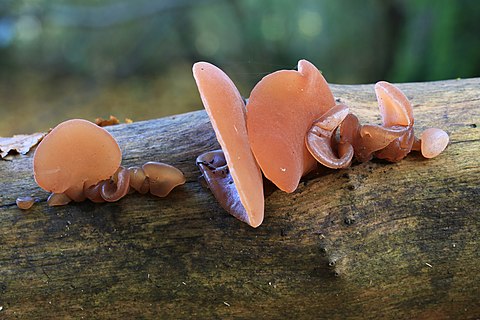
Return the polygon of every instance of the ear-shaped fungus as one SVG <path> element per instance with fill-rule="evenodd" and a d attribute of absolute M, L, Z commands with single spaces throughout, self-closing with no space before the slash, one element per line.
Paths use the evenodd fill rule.
<path fill-rule="evenodd" d="M 213 193 L 223 207 L 231 214 L 255 228 L 262 223 L 264 215 L 264 204 L 262 175 L 253 155 L 249 145 L 245 120 L 245 107 L 243 99 L 234 84 L 226 74 L 214 65 L 204 62 L 200 62 L 193 65 L 193 74 L 205 108 L 209 116 L 218 141 L 222 149 L 228 169 L 221 169 L 230 177 L 220 179 L 208 178 L 216 174 L 217 170 L 214 166 L 210 169 L 201 156 L 197 162 L 212 190 L 221 190 Z M 214 161 L 221 161 L 221 155 L 213 156 Z M 230 198 L 218 195 L 228 193 Z M 212 155 L 205 155 L 209 160 Z"/>
<path fill-rule="evenodd" d="M 400 89 L 389 83 L 382 80 L 375 85 L 375 90 L 384 127 L 402 126 L 408 129 L 404 134 L 390 142 L 390 144 L 375 154 L 376 157 L 387 160 L 392 162 L 396 162 L 401 160 L 411 151 L 414 140 L 414 131 L 413 127 L 414 123 L 413 113 L 413 109 L 409 100 Z"/>
<path fill-rule="evenodd" d="M 348 115 L 340 127 L 340 141 L 344 143 L 348 143 L 353 146 L 355 153 L 355 157 L 358 161 L 363 162 L 371 160 L 374 153 L 377 157 L 391 161 L 397 161 L 402 159 L 411 149 L 413 142 L 413 111 L 410 103 L 403 93 L 397 88 L 386 82 L 379 82 L 375 86 L 381 116 L 383 124 L 381 126 L 377 125 L 360 125 L 357 117 L 352 114 Z"/>
<path fill-rule="evenodd" d="M 225 156 L 222 150 L 217 150 L 205 153 L 197 157 L 196 163 L 202 173 L 202 176 L 207 183 L 208 187 L 224 209 L 239 220 L 248 224 L 250 220 L 245 208 L 241 202 L 237 190 L 235 186 L 226 161 Z"/>
<path fill-rule="evenodd" d="M 448 136 L 443 130 L 434 128 L 428 129 L 423 133 L 421 140 L 415 138 L 413 124 L 414 126 L 413 109 L 408 99 L 400 89 L 385 81 L 380 81 L 375 86 L 375 90 L 383 123 L 382 126 L 374 125 L 360 125 L 357 117 L 353 114 L 349 114 L 340 126 L 340 139 L 341 143 L 348 143 L 353 146 L 355 153 L 355 157 L 358 161 L 363 162 L 370 160 L 373 156 L 393 162 L 396 162 L 402 159 L 412 150 L 422 151 L 423 157 L 430 158 L 435 157 L 445 149 L 449 141 Z"/>
<path fill-rule="evenodd" d="M 44 189 L 53 193 L 63 193 L 74 201 L 81 201 L 85 200 L 84 189 L 94 185 L 103 180 L 110 178 L 120 166 L 121 158 L 121 152 L 118 145 L 112 136 L 104 129 L 86 120 L 74 119 L 61 123 L 50 132 L 42 141 L 37 148 L 33 159 L 34 175 L 37 184 Z"/>
<path fill-rule="evenodd" d="M 184 184 L 186 180 L 182 172 L 178 169 L 174 167 L 167 164 L 156 162 L 146 162 L 142 167 L 144 174 L 148 181 L 150 193 L 158 197 L 165 197 L 177 186 Z"/>
<path fill-rule="evenodd" d="M 317 163 L 306 147 L 305 138 L 313 123 L 323 115 L 335 105 L 335 101 L 326 81 L 316 67 L 306 60 L 299 60 L 298 65 L 298 71 L 290 70 L 281 70 L 265 76 L 252 90 L 247 106 L 247 124 L 249 140 L 252 151 L 264 175 L 282 190 L 288 192 L 292 192 L 297 188 L 300 178 L 306 173 L 315 168 Z"/>
<path fill-rule="evenodd" d="M 440 129 L 436 128 L 430 128 L 422 132 L 420 140 L 420 145 L 419 150 L 425 158 L 431 158 L 435 157 L 441 153 L 445 149 L 449 142 L 449 138 L 448 134 L 444 131 Z"/>
<path fill-rule="evenodd" d="M 334 134 L 337 128 L 342 122 L 348 114 L 348 108 L 344 105 L 336 105 L 314 122 L 305 139 L 307 149 L 316 160 L 325 166 L 334 169 L 345 168 L 350 165 L 354 154 L 354 149 L 350 143 L 336 143 L 335 136 Z M 335 146 L 340 156 L 339 159 L 331 147 Z"/>
<path fill-rule="evenodd" d="M 120 166 L 121 158 L 121 153 L 118 145 L 112 136 L 104 129 L 86 120 L 74 119 L 60 124 L 45 137 L 36 150 L 34 157 L 34 174 L 37 184 L 45 190 L 52 192 L 47 201 L 50 206 L 58 206 L 65 205 L 72 201 L 82 201 L 86 198 L 96 203 L 117 201 L 122 198 L 130 191 L 130 187 L 142 193 L 151 192 L 154 196 L 165 197 L 175 187 L 185 183 L 185 178 L 182 172 L 173 166 L 157 162 L 148 162 L 140 168 L 136 167 L 126 169 Z"/>

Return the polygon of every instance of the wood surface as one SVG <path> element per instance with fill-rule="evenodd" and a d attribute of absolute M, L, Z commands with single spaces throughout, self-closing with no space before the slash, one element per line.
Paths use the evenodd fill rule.
<path fill-rule="evenodd" d="M 376 160 L 343 170 L 323 170 L 304 179 L 295 193 L 287 194 L 266 185 L 265 221 L 257 230 L 236 220 L 223 211 L 208 190 L 199 184 L 195 158 L 202 152 L 219 148 L 205 111 L 107 128 L 121 145 L 124 165 L 137 165 L 150 160 L 166 162 L 181 168 L 188 182 L 163 199 L 133 193 L 115 204 L 94 204 L 89 201 L 56 208 L 45 205 L 48 194 L 35 185 L 32 172 L 32 152 L 9 161 L 0 160 L 0 319 L 232 319 L 478 319 L 480 315 L 480 167 L 480 78 L 426 83 L 399 84 L 414 105 L 416 133 L 432 126 L 442 128 L 450 134 L 450 146 L 438 157 L 427 161 L 416 153 L 395 164 Z M 333 93 L 364 121 L 378 123 L 380 118 L 372 85 L 346 86 L 332 85 Z M 39 200 L 30 211 L 22 211 L 15 206 L 15 198 L 31 194 Z"/>

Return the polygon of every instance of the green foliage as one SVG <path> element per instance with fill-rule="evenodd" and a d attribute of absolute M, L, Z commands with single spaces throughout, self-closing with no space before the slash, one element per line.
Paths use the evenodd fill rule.
<path fill-rule="evenodd" d="M 294 68 L 300 58 L 308 59 L 321 69 L 329 82 L 350 84 L 375 82 L 379 80 L 398 82 L 434 80 L 480 76 L 480 2 L 476 0 L 300 0 L 296 1 L 284 0 L 88 0 L 0 0 L 0 118 L 7 119 L 15 112 L 22 114 L 50 108 L 43 118 L 61 119 L 75 116 L 86 117 L 92 114 L 108 116 L 105 112 L 125 110 L 125 116 L 141 119 L 186 111 L 201 105 L 192 79 L 190 67 L 195 61 L 204 60 L 217 64 L 229 74 L 245 95 L 266 74 L 279 69 Z M 0 133 L 22 128 L 18 120 L 4 120 Z M 146 110 L 124 106 L 125 101 L 140 101 Z M 145 107 L 161 103 L 157 111 Z M 103 103 L 111 109 L 98 108 Z"/>

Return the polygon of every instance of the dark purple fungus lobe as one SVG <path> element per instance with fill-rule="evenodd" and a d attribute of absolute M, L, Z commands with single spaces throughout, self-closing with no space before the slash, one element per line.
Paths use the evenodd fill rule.
<path fill-rule="evenodd" d="M 62 193 L 51 193 L 47 200 L 47 204 L 50 206 L 61 206 L 66 205 L 72 201 L 66 194 Z"/>
<path fill-rule="evenodd" d="M 209 188 L 221 206 L 230 214 L 241 221 L 250 224 L 250 219 L 242 203 L 238 192 L 235 186 L 226 161 L 224 154 L 222 150 L 217 150 L 205 153 L 197 157 L 196 163 Z"/>

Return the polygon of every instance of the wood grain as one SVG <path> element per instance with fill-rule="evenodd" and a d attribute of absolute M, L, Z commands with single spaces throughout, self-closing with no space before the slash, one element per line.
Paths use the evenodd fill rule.
<path fill-rule="evenodd" d="M 208 191 L 199 184 L 195 158 L 202 152 L 219 148 L 204 111 L 107 128 L 121 145 L 124 165 L 138 165 L 149 160 L 166 162 L 181 168 L 188 181 L 165 199 L 133 194 L 116 203 L 98 204 L 86 202 L 55 208 L 46 206 L 47 193 L 35 185 L 32 173 L 32 152 L 9 161 L 0 161 L 0 319 L 79 319 L 106 318 L 119 319 L 178 318 L 211 319 L 246 318 L 360 319 L 364 318 L 407 319 L 474 319 L 480 317 L 480 187 L 480 82 L 479 78 L 426 83 L 399 84 L 414 105 L 416 133 L 430 127 L 439 127 L 449 132 L 451 144 L 438 158 L 427 160 L 414 153 L 397 164 L 373 161 L 342 170 L 324 170 L 303 180 L 296 192 L 288 195 L 267 185 L 265 221 L 258 229 L 251 228 L 226 214 Z M 373 85 L 347 86 L 332 85 L 335 96 L 352 108 L 362 121 L 379 122 Z M 21 211 L 15 205 L 15 198 L 31 194 L 40 200 L 30 211 Z"/>

